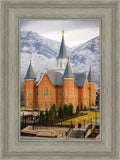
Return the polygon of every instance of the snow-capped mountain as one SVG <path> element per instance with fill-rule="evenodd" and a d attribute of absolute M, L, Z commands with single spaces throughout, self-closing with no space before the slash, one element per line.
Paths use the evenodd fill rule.
<path fill-rule="evenodd" d="M 39 34 L 29 31 L 21 31 L 21 38 L 20 36 L 21 42 L 21 50 L 20 48 L 21 54 L 21 81 L 23 81 L 29 65 L 29 60 L 31 59 L 34 72 L 35 72 L 37 78 L 39 78 L 40 73 L 44 71 L 44 69 L 51 69 L 56 67 L 56 57 L 57 57 L 59 53 L 60 43 L 56 41 L 49 39 L 43 37 L 38 35 Z M 90 66 L 90 64 L 95 75 L 95 78 L 96 82 L 99 82 L 99 37 L 97 37 L 83 44 L 77 45 L 77 47 L 70 48 L 66 46 L 67 52 L 70 58 L 70 62 L 74 72 L 81 72 L 88 71 Z"/>
<path fill-rule="evenodd" d="M 93 72 L 95 77 L 96 82 L 99 83 L 99 65 L 100 53 L 99 55 L 100 51 L 100 46 L 99 41 L 100 43 L 99 37 L 96 37 L 92 39 L 87 42 L 80 45 L 75 48 L 75 46 L 72 50 L 72 52 L 70 56 L 72 68 L 73 68 L 75 72 L 81 72 L 88 71 L 90 66 L 91 66 Z"/>

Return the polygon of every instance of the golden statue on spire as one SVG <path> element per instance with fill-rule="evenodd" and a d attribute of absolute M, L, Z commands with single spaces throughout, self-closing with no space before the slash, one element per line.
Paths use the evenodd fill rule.
<path fill-rule="evenodd" d="M 62 37 L 64 37 L 64 30 L 62 30 Z"/>

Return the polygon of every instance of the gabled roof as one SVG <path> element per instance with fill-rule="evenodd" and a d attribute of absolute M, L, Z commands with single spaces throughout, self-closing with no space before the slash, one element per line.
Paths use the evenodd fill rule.
<path fill-rule="evenodd" d="M 27 71 L 26 75 L 24 79 L 36 79 L 35 76 L 34 72 L 33 71 L 32 64 L 31 66 L 31 62 L 30 60 L 30 64 Z"/>
<path fill-rule="evenodd" d="M 70 66 L 69 59 L 68 62 L 66 66 L 66 68 L 64 72 L 63 78 L 74 78 L 74 77 Z"/>
<path fill-rule="evenodd" d="M 88 77 L 88 82 L 95 82 L 95 80 L 93 74 L 91 70 L 91 66 L 90 65 L 90 69 L 88 75 L 87 79 Z"/>
<path fill-rule="evenodd" d="M 54 86 L 62 86 L 63 84 L 63 80 L 62 77 L 63 79 L 63 74 L 59 73 L 60 72 L 56 72 L 53 70 L 47 70 L 46 74 L 47 74 L 51 82 Z M 74 82 L 75 86 L 81 87 L 84 86 L 85 79 L 86 75 L 85 73 L 75 73 L 73 74 L 74 78 Z M 41 80 L 43 76 L 45 73 L 41 73 L 40 76 L 40 78 L 38 82 L 36 82 L 35 86 L 37 86 Z"/>
<path fill-rule="evenodd" d="M 62 33 L 62 40 L 60 48 L 59 54 L 57 58 L 57 59 L 62 58 L 68 58 L 66 51 L 64 39 L 64 31 L 62 31 L 63 35 Z"/>

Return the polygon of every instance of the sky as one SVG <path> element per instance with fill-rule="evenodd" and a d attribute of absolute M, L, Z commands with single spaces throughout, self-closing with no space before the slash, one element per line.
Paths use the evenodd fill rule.
<path fill-rule="evenodd" d="M 56 41 L 61 42 L 62 30 L 64 30 L 64 34 L 65 42 L 66 46 L 71 47 L 73 47 L 88 41 L 89 40 L 97 36 L 99 36 L 99 20 L 21 20 L 20 23 L 20 27 L 21 31 L 30 31 L 38 33 L 39 35 Z"/>

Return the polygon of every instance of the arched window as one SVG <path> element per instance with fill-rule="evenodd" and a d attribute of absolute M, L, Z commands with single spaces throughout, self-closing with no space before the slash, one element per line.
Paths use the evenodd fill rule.
<path fill-rule="evenodd" d="M 48 96 L 48 90 L 46 86 L 44 89 L 44 96 Z"/>
<path fill-rule="evenodd" d="M 60 62 L 60 68 L 62 68 L 62 62 Z"/>

